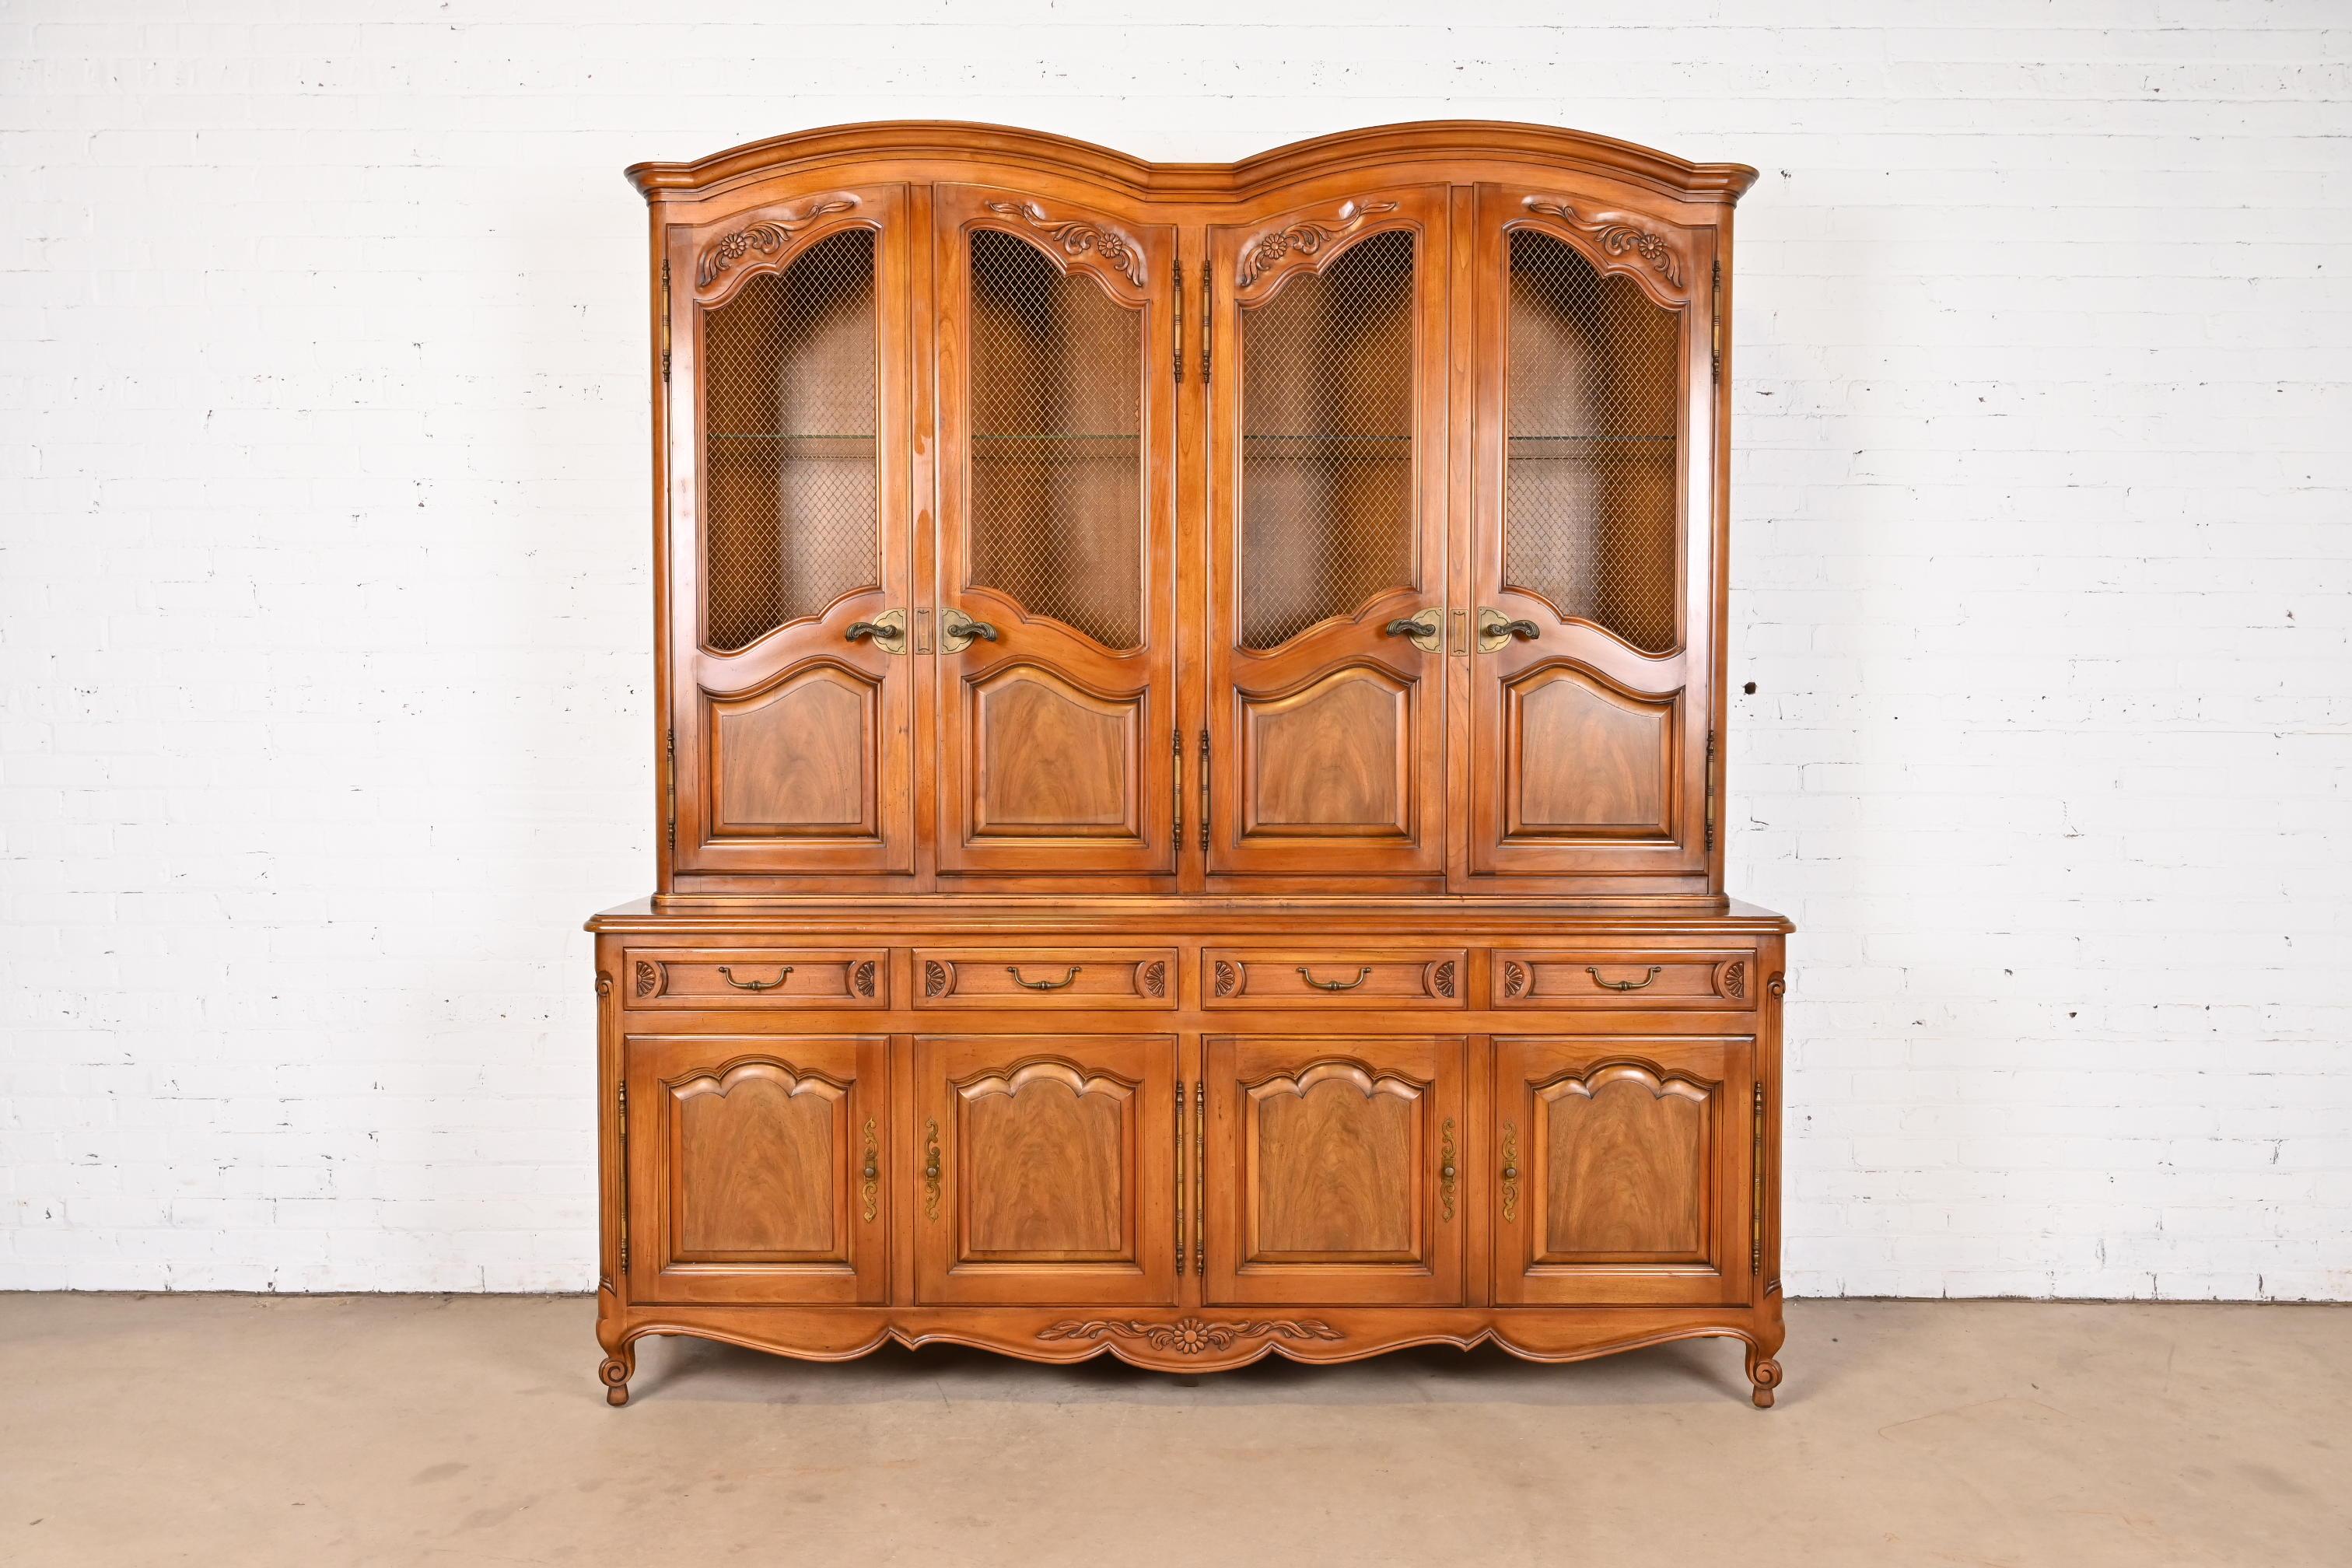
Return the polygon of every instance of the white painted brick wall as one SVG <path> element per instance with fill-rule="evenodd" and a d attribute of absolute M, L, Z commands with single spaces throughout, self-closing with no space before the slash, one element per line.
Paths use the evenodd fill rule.
<path fill-rule="evenodd" d="M 782 4 L 9 0 L 0 18 L 0 1285 L 29 1288 L 580 1289 L 591 1283 L 591 1002 L 583 916 L 647 888 L 651 861 L 642 209 L 618 168 L 827 121 L 932 115 L 1034 124 L 1161 158 L 1226 158 L 1349 125 L 1448 114 L 1552 121 L 1766 171 L 1740 214 L 1733 675 L 1730 847 L 1735 890 L 1795 914 L 1788 1277 L 1795 1293 L 2352 1297 L 2352 16 L 2336 3 L 1720 3 L 1311 4 L 1095 5 Z M 1898 11 L 1969 26 L 1888 27 Z"/>

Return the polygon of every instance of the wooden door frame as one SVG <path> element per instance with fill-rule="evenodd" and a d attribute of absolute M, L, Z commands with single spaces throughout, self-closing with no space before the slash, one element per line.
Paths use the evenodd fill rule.
<path fill-rule="evenodd" d="M 1681 226 L 1663 217 L 1619 210 L 1612 196 L 1570 179 L 1531 184 L 1480 183 L 1475 193 L 1470 325 L 1472 485 L 1467 561 L 1468 674 L 1467 887 L 1518 876 L 1597 875 L 1707 879 L 1717 858 L 1706 826 L 1720 648 L 1714 585 L 1719 566 L 1719 385 L 1715 351 L 1717 235 L 1712 226 Z M 1510 299 L 1508 235 L 1524 227 L 1566 244 L 1602 277 L 1629 277 L 1653 304 L 1680 313 L 1675 537 L 1679 640 L 1667 654 L 1645 654 L 1591 621 L 1563 617 L 1547 600 L 1502 583 Z M 1602 832 L 1541 844 L 1506 841 L 1506 689 L 1520 677 L 1557 668 L 1638 701 L 1671 701 L 1667 838 L 1632 838 Z M 1542 626 L 1544 637 L 1485 654 L 1475 646 L 1477 614 L 1489 606 Z"/>
<path fill-rule="evenodd" d="M 1172 890 L 1177 869 L 1173 763 L 1163 739 L 1178 725 L 1177 457 L 1180 396 L 1168 374 L 1176 352 L 1172 270 L 1180 250 L 1175 222 L 1146 204 L 1108 204 L 1097 191 L 1069 196 L 1058 181 L 1021 186 L 943 182 L 930 188 L 931 332 L 937 363 L 937 522 L 930 543 L 934 564 L 922 606 L 931 621 L 957 609 L 998 626 L 1001 642 L 975 641 L 959 654 L 926 634 L 937 722 L 934 847 L 938 874 L 965 887 L 984 877 L 1066 886 L 1075 878 L 1094 890 Z M 970 234 L 984 227 L 1024 240 L 1066 275 L 1084 274 L 1104 288 L 1107 299 L 1142 314 L 1139 447 L 1142 458 L 1139 626 L 1143 639 L 1134 650 L 1107 650 L 1081 633 L 970 581 Z M 972 693 L 981 683 L 1027 666 L 1099 702 L 1134 701 L 1134 836 L 1078 836 L 980 841 L 971 833 L 980 765 Z"/>
<path fill-rule="evenodd" d="M 911 224 L 904 184 L 812 184 L 698 225 L 668 225 L 663 247 L 670 313 L 663 326 L 672 363 L 663 401 L 667 464 L 667 570 L 661 574 L 667 687 L 664 869 L 688 885 L 751 877 L 774 890 L 826 890 L 844 874 L 909 880 L 917 868 L 913 802 L 913 669 L 909 656 L 887 654 L 874 640 L 845 641 L 848 625 L 897 610 L 912 623 L 910 437 Z M 705 310 L 730 300 L 751 278 L 782 270 L 820 240 L 860 226 L 876 232 L 877 454 L 880 584 L 836 599 L 817 616 L 792 621 L 727 654 L 710 650 L 705 633 L 703 517 L 705 366 L 702 341 Z M 874 831 L 839 837 L 714 838 L 715 782 L 709 776 L 716 724 L 713 703 L 751 696 L 827 668 L 876 689 L 871 751 Z"/>
<path fill-rule="evenodd" d="M 1212 373 L 1205 392 L 1207 475 L 1202 511 L 1206 578 L 1202 627 L 1208 773 L 1205 874 L 1213 886 L 1246 887 L 1251 876 L 1431 879 L 1444 873 L 1448 663 L 1443 641 L 1425 651 L 1382 630 L 1391 620 L 1433 609 L 1443 628 L 1448 594 L 1450 203 L 1445 184 L 1414 182 L 1368 185 L 1355 196 L 1299 203 L 1295 193 L 1255 216 L 1228 218 L 1205 226 L 1204 253 L 1211 286 L 1205 297 Z M 1413 478 L 1416 584 L 1388 592 L 1272 649 L 1254 653 L 1240 647 L 1243 343 L 1241 311 L 1266 302 L 1301 273 L 1318 274 L 1368 237 L 1397 230 L 1413 233 Z M 1245 710 L 1252 696 L 1276 701 L 1305 692 L 1351 669 L 1364 669 L 1402 688 L 1411 725 L 1402 805 L 1410 830 L 1392 840 L 1307 833 L 1245 835 Z"/>

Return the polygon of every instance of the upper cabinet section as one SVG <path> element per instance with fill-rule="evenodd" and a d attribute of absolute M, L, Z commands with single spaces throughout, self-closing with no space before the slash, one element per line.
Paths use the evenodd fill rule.
<path fill-rule="evenodd" d="M 1724 342 L 1732 204 L 1754 174 L 1545 127 L 1444 122 L 1345 132 L 1228 165 L 1153 164 L 1048 135 L 978 126 L 898 122 L 804 132 L 686 163 L 632 168 L 653 209 L 663 893 L 836 893 L 845 874 L 889 891 L 1712 893 L 1720 884 L 1713 826 L 1722 607 Z"/>

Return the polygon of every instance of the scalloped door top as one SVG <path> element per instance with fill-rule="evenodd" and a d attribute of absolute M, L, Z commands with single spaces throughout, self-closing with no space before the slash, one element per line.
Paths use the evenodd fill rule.
<path fill-rule="evenodd" d="M 1553 234 L 1520 227 L 1508 236 L 1509 307 L 1502 580 L 1504 587 L 1544 599 L 1559 618 L 1588 620 L 1644 653 L 1664 654 L 1677 647 L 1677 483 L 1679 469 L 1679 313 L 1655 304 L 1629 276 L 1602 277 L 1575 248 Z"/>
<path fill-rule="evenodd" d="M 815 240 L 778 268 L 749 278 L 721 303 L 702 311 L 703 406 L 705 637 L 713 651 L 736 651 L 790 622 L 814 616 L 851 592 L 880 586 L 880 497 L 877 426 L 876 230 L 859 226 Z"/>

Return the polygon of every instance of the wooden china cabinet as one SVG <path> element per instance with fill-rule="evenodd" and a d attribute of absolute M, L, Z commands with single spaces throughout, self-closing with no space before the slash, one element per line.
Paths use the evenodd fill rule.
<path fill-rule="evenodd" d="M 1436 122 L 1336 134 L 1229 165 L 1150 163 L 1055 136 L 944 122 L 835 127 L 627 173 L 649 202 L 660 844 L 656 895 L 597 917 L 604 1382 L 620 1405 L 644 1334 L 695 1334 L 816 1360 L 944 1341 L 1050 1362 L 1100 1354 L 1180 1372 L 1490 1340 L 1531 1361 L 1563 1361 L 1693 1335 L 1739 1339 L 1758 1405 L 1778 1384 L 1780 1033 L 1787 921 L 1724 898 L 1720 839 L 1732 205 L 1755 173 L 1536 125 Z"/>

